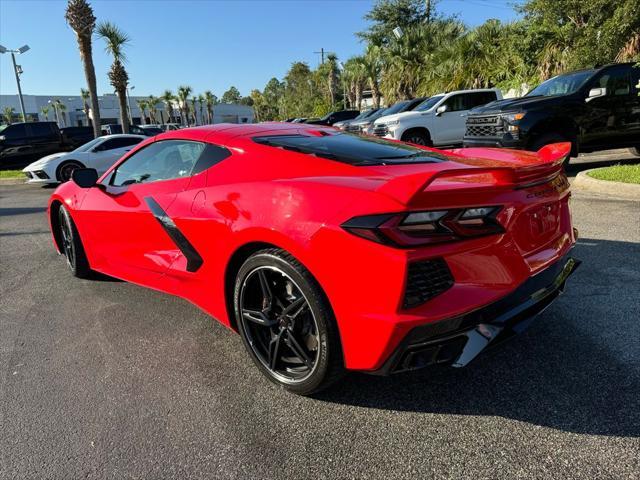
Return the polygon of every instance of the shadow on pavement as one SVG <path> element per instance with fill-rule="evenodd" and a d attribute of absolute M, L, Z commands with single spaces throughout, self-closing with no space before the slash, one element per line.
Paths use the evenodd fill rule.
<path fill-rule="evenodd" d="M 464 369 L 445 367 L 386 377 L 353 374 L 344 381 L 316 397 L 320 400 L 371 408 L 439 414 L 488 415 L 503 417 L 570 432 L 635 437 L 640 435 L 640 377 L 638 370 L 640 351 L 640 326 L 637 315 L 640 310 L 640 271 L 624 263 L 625 259 L 640 258 L 640 244 L 584 239 L 576 247 L 575 256 L 583 260 L 582 266 L 569 281 L 566 293 L 538 318 L 529 331 L 500 348 L 486 353 Z"/>
<path fill-rule="evenodd" d="M 45 212 L 47 207 L 16 207 L 14 208 L 0 208 L 0 216 L 8 216 L 28 214 Z"/>
<path fill-rule="evenodd" d="M 607 160 L 591 161 L 580 163 L 574 163 L 575 161 L 569 163 L 569 165 L 565 165 L 565 169 L 568 176 L 574 176 L 578 173 L 585 170 L 597 168 L 600 168 L 617 165 L 631 165 L 640 163 L 640 157 L 635 157 L 633 158 L 628 158 Z"/>

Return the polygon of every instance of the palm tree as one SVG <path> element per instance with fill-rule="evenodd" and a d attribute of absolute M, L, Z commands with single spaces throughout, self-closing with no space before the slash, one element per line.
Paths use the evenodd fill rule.
<path fill-rule="evenodd" d="M 188 126 L 189 122 L 189 108 L 188 99 L 193 89 L 189 86 L 178 86 L 177 96 L 179 100 L 179 107 L 181 112 L 182 120 L 183 125 Z"/>
<path fill-rule="evenodd" d="M 335 53 L 329 53 L 327 57 L 327 73 L 328 75 L 327 82 L 330 102 L 332 109 L 335 104 L 335 99 L 338 86 L 338 59 Z"/>
<path fill-rule="evenodd" d="M 365 70 L 366 80 L 372 93 L 373 106 L 376 108 L 380 108 L 380 92 L 379 81 L 382 69 L 382 58 L 381 47 L 374 45 L 369 45 L 363 57 L 363 65 Z"/>
<path fill-rule="evenodd" d="M 136 102 L 141 113 L 141 125 L 145 125 L 146 123 L 146 111 L 149 106 L 149 104 L 147 100 L 141 99 L 137 99 Z"/>
<path fill-rule="evenodd" d="M 198 126 L 197 110 L 196 105 L 197 101 L 197 97 L 196 96 L 192 96 L 194 97 L 191 97 L 191 101 L 193 114 L 194 125 Z"/>
<path fill-rule="evenodd" d="M 41 109 L 41 111 L 44 116 L 47 122 L 49 120 L 48 118 L 49 110 L 50 110 L 48 106 L 42 106 Z"/>
<path fill-rule="evenodd" d="M 206 105 L 207 115 L 207 120 L 209 124 L 213 124 L 213 107 L 216 102 L 216 96 L 210 91 L 208 90 L 204 92 L 204 97 Z"/>
<path fill-rule="evenodd" d="M 350 102 L 352 108 L 361 109 L 362 95 L 366 79 L 366 70 L 364 66 L 364 61 L 361 56 L 357 56 L 351 58 L 345 62 L 344 73 L 349 86 L 348 92 L 347 92 Z"/>
<path fill-rule="evenodd" d="M 89 105 L 88 102 L 90 95 L 89 91 L 85 89 L 81 88 L 80 90 L 81 96 L 83 103 L 83 110 L 86 116 L 87 120 L 87 125 L 91 125 Z"/>
<path fill-rule="evenodd" d="M 160 101 L 160 99 L 159 98 L 152 95 L 151 94 L 148 98 L 148 106 L 150 113 L 151 124 L 156 124 L 157 122 L 156 113 L 157 115 L 157 105 Z"/>
<path fill-rule="evenodd" d="M 75 31 L 77 38 L 78 46 L 84 69 L 85 76 L 89 93 L 93 125 L 94 136 L 97 138 L 101 135 L 101 124 L 97 91 L 95 70 L 92 57 L 92 35 L 94 31 L 96 18 L 90 5 L 86 0 L 69 0 L 65 14 L 65 18 L 70 27 Z"/>
<path fill-rule="evenodd" d="M 3 116 L 7 125 L 11 125 L 13 119 L 14 113 L 14 108 L 12 107 L 5 107 L 3 112 Z"/>
<path fill-rule="evenodd" d="M 168 118 L 167 123 L 173 123 L 173 101 L 175 100 L 175 96 L 173 94 L 170 90 L 165 90 L 160 98 L 164 103 Z"/>
<path fill-rule="evenodd" d="M 105 50 L 113 56 L 114 60 L 110 70 L 108 74 L 111 84 L 114 88 L 118 96 L 120 111 L 120 122 L 122 126 L 123 133 L 129 133 L 129 121 L 127 113 L 127 103 L 126 92 L 128 84 L 128 75 L 123 64 L 126 60 L 126 56 L 123 50 L 125 46 L 129 43 L 129 37 L 115 25 L 109 22 L 104 22 L 99 25 L 97 30 L 99 36 L 105 40 L 106 44 Z"/>
<path fill-rule="evenodd" d="M 205 119 L 203 111 L 204 109 L 205 98 L 201 93 L 198 97 L 198 99 L 200 115 L 201 124 L 203 124 L 207 123 Z"/>

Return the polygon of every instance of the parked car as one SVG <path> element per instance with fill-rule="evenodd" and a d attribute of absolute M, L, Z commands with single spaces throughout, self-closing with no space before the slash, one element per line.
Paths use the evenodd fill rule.
<path fill-rule="evenodd" d="M 455 154 L 367 136 L 350 135 L 333 128 L 267 123 L 197 127 L 146 140 L 114 165 L 100 180 L 95 169 L 75 169 L 72 180 L 57 188 L 49 200 L 48 213 L 55 246 L 75 277 L 87 277 L 92 270 L 185 298 L 240 334 L 249 356 L 268 379 L 297 394 L 312 394 L 340 378 L 345 369 L 386 375 L 438 364 L 464 367 L 484 350 L 521 331 L 560 294 L 579 262 L 570 256 L 576 239 L 569 211 L 569 184 L 561 165 L 570 148 L 568 143 L 549 145 L 536 154 L 492 149 L 462 150 Z M 230 376 L 239 373 L 230 365 Z"/>
<path fill-rule="evenodd" d="M 465 129 L 465 120 L 469 110 L 503 97 L 498 89 L 476 89 L 474 90 L 465 90 L 439 94 L 429 98 L 419 105 L 412 111 L 391 115 L 387 115 L 375 121 L 372 133 L 377 136 L 395 139 L 421 145 L 446 147 L 447 146 L 462 146 Z"/>
<path fill-rule="evenodd" d="M 0 169 L 22 167 L 45 155 L 71 149 L 70 145 L 65 142 L 56 122 L 22 122 L 9 125 L 0 125 Z"/>
<path fill-rule="evenodd" d="M 370 117 L 380 110 L 385 110 L 382 108 L 371 108 L 371 109 L 363 111 L 357 116 L 355 118 L 348 120 L 344 120 L 334 123 L 333 126 L 341 130 L 347 130 L 347 127 L 354 122 L 361 120 L 365 118 Z"/>
<path fill-rule="evenodd" d="M 93 127 L 87 126 L 73 126 L 69 127 L 64 127 L 60 129 L 64 142 L 70 146 L 74 148 L 81 146 L 94 139 Z"/>
<path fill-rule="evenodd" d="M 549 143 L 571 141 L 573 157 L 582 152 L 590 152 L 608 149 L 630 147 L 636 155 L 640 155 L 640 69 L 629 63 L 609 65 L 599 68 L 581 70 L 557 76 L 542 83 L 522 98 L 502 100 L 474 109 L 467 118 L 464 145 L 469 147 L 485 146 L 535 150 Z"/>
<path fill-rule="evenodd" d="M 24 168 L 23 172 L 27 178 L 27 183 L 54 184 L 68 181 L 71 177 L 73 171 L 78 168 L 93 168 L 100 173 L 104 173 L 111 165 L 134 146 L 149 137 L 140 135 L 122 134 L 116 134 L 99 137 L 70 152 L 60 152 L 46 156 Z"/>
<path fill-rule="evenodd" d="M 165 132 L 162 129 L 155 126 L 147 125 L 130 125 L 129 129 L 131 134 L 147 136 L 154 136 Z M 123 134 L 122 125 L 118 124 L 108 124 L 106 125 L 102 125 L 102 131 L 104 135 Z"/>
<path fill-rule="evenodd" d="M 291 123 L 302 123 L 306 122 L 307 118 L 305 117 L 299 117 L 301 118 L 296 118 L 291 121 Z"/>
<path fill-rule="evenodd" d="M 330 113 L 321 118 L 308 120 L 304 123 L 310 124 L 323 125 L 330 126 L 340 121 L 349 120 L 354 118 L 358 116 L 360 112 L 356 110 L 342 110 L 340 111 L 330 112 Z"/>
<path fill-rule="evenodd" d="M 169 131 L 178 130 L 182 128 L 181 124 L 175 123 L 168 123 L 159 125 L 157 127 L 164 131 Z"/>
<path fill-rule="evenodd" d="M 414 99 L 401 101 L 396 103 L 388 108 L 379 110 L 376 114 L 360 122 L 354 122 L 349 126 L 349 130 L 355 133 L 372 134 L 375 120 L 382 117 L 413 110 L 423 102 L 427 97 L 419 97 Z"/>

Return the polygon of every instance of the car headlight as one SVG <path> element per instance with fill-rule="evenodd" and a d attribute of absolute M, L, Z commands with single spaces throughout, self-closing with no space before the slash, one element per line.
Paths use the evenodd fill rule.
<path fill-rule="evenodd" d="M 502 115 L 502 118 L 511 124 L 514 124 L 518 122 L 525 116 L 525 112 L 517 112 L 519 113 L 514 113 L 506 114 Z"/>

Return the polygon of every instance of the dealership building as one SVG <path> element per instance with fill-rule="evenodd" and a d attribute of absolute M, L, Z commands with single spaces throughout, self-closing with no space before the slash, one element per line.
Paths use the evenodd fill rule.
<path fill-rule="evenodd" d="M 23 95 L 25 114 L 29 120 L 50 121 L 57 121 L 60 126 L 88 126 L 88 120 L 84 110 L 83 100 L 81 96 L 50 95 Z M 252 107 L 243 105 L 229 104 L 218 104 L 213 106 L 213 123 L 254 123 L 254 112 Z M 105 94 L 98 97 L 102 124 L 119 123 L 120 112 L 118 98 L 115 94 Z M 5 108 L 9 107 L 14 109 L 14 121 L 21 121 L 21 112 L 19 99 L 17 95 L 9 95 L 1 94 L 0 99 L 0 112 L 4 112 Z M 136 96 L 131 96 L 128 103 L 130 107 L 134 124 L 151 123 L 148 109 L 146 113 L 146 118 L 144 122 L 141 121 L 141 112 L 137 105 L 136 100 L 147 100 L 148 97 Z M 159 102 L 156 108 L 156 123 L 168 123 L 166 104 Z M 206 107 L 204 105 L 201 113 L 198 102 L 196 112 L 199 124 L 206 123 Z M 52 104 L 58 99 L 67 108 L 63 111 L 59 111 L 57 116 Z M 174 121 L 181 116 L 176 102 L 172 114 Z M 43 114 L 42 107 L 49 107 L 48 117 Z M 189 101 L 190 112 L 192 107 Z"/>

